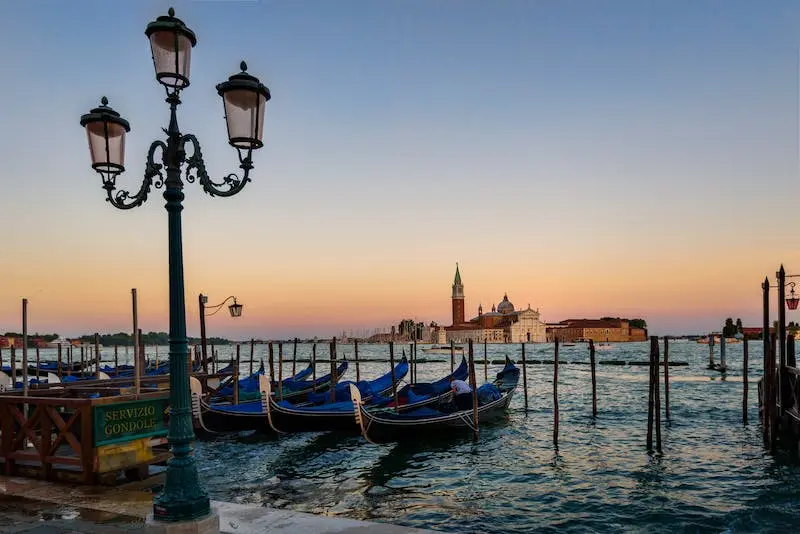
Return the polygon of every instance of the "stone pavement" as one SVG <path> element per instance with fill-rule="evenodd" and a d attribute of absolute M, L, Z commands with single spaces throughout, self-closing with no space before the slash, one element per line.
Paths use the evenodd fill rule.
<path fill-rule="evenodd" d="M 0 476 L 0 533 L 51 534 L 125 534 L 145 532 L 144 520 L 152 508 L 152 494 L 148 491 L 109 487 L 63 485 L 31 479 Z M 220 515 L 220 531 L 226 534 L 253 534 L 266 532 L 282 534 L 434 534 L 433 531 L 297 512 L 260 506 L 212 501 L 212 507 Z"/>
<path fill-rule="evenodd" d="M 0 533 L 51 534 L 130 534 L 144 531 L 144 523 L 138 519 L 89 510 L 80 510 L 62 505 L 52 504 L 13 497 L 0 497 Z"/>

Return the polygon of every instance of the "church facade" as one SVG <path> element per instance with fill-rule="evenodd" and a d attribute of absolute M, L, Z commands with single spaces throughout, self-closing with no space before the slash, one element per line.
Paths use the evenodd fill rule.
<path fill-rule="evenodd" d="M 506 294 L 498 306 L 492 305 L 491 311 L 484 313 L 482 305 L 478 306 L 477 315 L 469 320 L 465 320 L 465 303 L 464 288 L 461 278 L 459 269 L 457 264 L 452 291 L 451 301 L 452 305 L 452 325 L 441 328 L 437 336 L 440 343 L 447 342 L 464 343 L 471 339 L 476 343 L 488 342 L 495 343 L 543 342 L 547 340 L 545 323 L 541 319 L 539 309 L 532 309 L 529 304 L 527 309 L 516 310 Z"/>

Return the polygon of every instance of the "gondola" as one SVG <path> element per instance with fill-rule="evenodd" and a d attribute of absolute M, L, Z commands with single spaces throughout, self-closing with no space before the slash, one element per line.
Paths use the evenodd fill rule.
<path fill-rule="evenodd" d="M 425 407 L 399 413 L 388 409 L 379 411 L 371 410 L 361 402 L 360 393 L 357 388 L 351 387 L 355 417 L 363 435 L 367 441 L 374 443 L 424 438 L 436 435 L 450 435 L 474 429 L 473 410 L 450 410 Z M 477 391 L 479 401 L 478 412 L 478 421 L 479 425 L 500 416 L 508 407 L 519 379 L 519 369 L 506 357 L 506 364 L 493 383 L 484 384 Z"/>
<path fill-rule="evenodd" d="M 383 391 L 385 395 L 372 395 L 373 389 L 361 382 L 348 384 L 347 400 L 318 405 L 300 406 L 285 402 L 276 401 L 273 395 L 265 406 L 270 427 L 277 432 L 284 433 L 318 431 L 334 431 L 357 434 L 361 431 L 353 416 L 353 403 L 351 399 L 352 391 L 358 391 L 363 404 L 365 392 L 370 395 L 365 409 L 382 409 L 386 407 L 394 408 L 394 398 L 391 394 L 391 373 L 388 373 L 388 389 Z M 404 386 L 398 393 L 398 411 L 413 410 L 424 406 L 437 404 L 450 398 L 450 377 L 465 379 L 468 374 L 467 362 L 463 360 L 461 365 L 451 374 L 437 381 Z M 387 374 L 370 383 L 377 384 L 385 383 Z"/>
<path fill-rule="evenodd" d="M 116 367 L 105 365 L 101 367 L 101 370 L 107 374 L 122 378 L 134 376 L 134 366 L 130 364 L 121 364 Z M 168 374 L 170 369 L 169 364 L 169 360 L 159 361 L 157 365 L 153 362 L 148 362 L 144 370 L 143 376 L 158 376 Z"/>
<path fill-rule="evenodd" d="M 259 369 L 250 376 L 238 381 L 239 393 L 239 401 L 243 401 L 256 400 L 260 398 L 259 385 L 259 375 L 265 374 L 265 369 L 262 361 Z M 309 364 L 308 367 L 302 370 L 294 376 L 288 377 L 282 380 L 284 390 L 288 390 L 312 375 L 313 371 L 313 365 Z M 231 398 L 233 394 L 233 378 L 228 376 L 220 385 L 217 389 L 215 396 L 222 397 Z M 273 389 L 277 389 L 277 381 L 273 385 Z"/>
<path fill-rule="evenodd" d="M 259 394 L 259 399 L 237 404 L 212 404 L 203 400 L 202 387 L 199 381 L 191 376 L 190 383 L 192 398 L 192 413 L 195 432 L 199 435 L 206 435 L 219 433 L 252 430 L 271 432 L 272 430 L 267 421 L 263 395 Z M 312 381 L 305 380 L 288 382 L 282 381 L 284 398 L 305 398 L 308 392 L 315 390 L 323 390 L 330 387 L 331 375 L 329 374 Z M 337 369 L 337 376 L 341 376 L 347 371 L 348 361 L 344 359 Z M 269 381 L 264 374 L 258 376 L 260 383 L 266 383 L 267 387 L 261 386 L 259 391 L 269 391 Z"/>
<path fill-rule="evenodd" d="M 308 393 L 306 401 L 302 405 L 315 405 L 328 404 L 332 402 L 351 402 L 349 384 L 356 384 L 362 394 L 362 398 L 365 402 L 369 402 L 372 398 L 386 395 L 392 392 L 392 373 L 391 371 L 376 379 L 371 381 L 358 381 L 360 382 L 346 381 L 337 383 L 334 388 L 334 400 L 331 402 L 331 395 L 330 391 L 318 393 L 313 392 Z M 394 368 L 394 380 L 399 384 L 409 372 L 409 363 L 406 357 L 404 356 Z"/>

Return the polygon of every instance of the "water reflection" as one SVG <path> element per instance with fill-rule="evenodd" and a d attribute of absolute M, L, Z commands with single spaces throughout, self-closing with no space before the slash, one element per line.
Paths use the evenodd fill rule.
<path fill-rule="evenodd" d="M 728 372 L 723 376 L 707 369 L 707 347 L 692 343 L 670 343 L 670 361 L 688 361 L 690 366 L 670 368 L 671 421 L 662 414 L 663 455 L 648 455 L 645 449 L 648 369 L 641 366 L 599 366 L 597 375 L 598 415 L 592 418 L 590 372 L 586 365 L 564 365 L 559 368 L 560 425 L 558 447 L 553 445 L 552 364 L 528 366 L 529 410 L 525 412 L 521 390 L 514 400 L 505 421 L 482 428 L 477 443 L 469 433 L 444 439 L 381 445 L 368 444 L 361 437 L 342 437 L 331 434 L 303 434 L 272 438 L 247 434 L 199 444 L 197 453 L 204 482 L 214 498 L 267 504 L 273 506 L 459 532 L 555 532 L 785 531 L 793 529 L 800 516 L 794 504 L 799 494 L 800 466 L 795 458 L 771 457 L 763 451 L 753 385 L 750 397 L 750 426 L 741 424 L 741 345 L 728 348 Z M 629 344 L 600 355 L 604 360 L 646 361 L 648 344 Z M 419 365 L 420 380 L 434 379 L 449 373 L 449 357 Z M 501 362 L 504 355 L 519 358 L 519 346 L 489 345 L 488 359 Z M 532 360 L 552 360 L 552 345 L 537 345 L 528 352 Z M 361 364 L 363 379 L 385 373 L 386 362 Z M 362 358 L 386 358 L 386 346 L 360 346 Z M 588 359 L 585 347 L 565 348 L 562 357 L 569 361 Z M 754 362 L 760 358 L 760 346 L 750 344 L 750 359 Z"/>

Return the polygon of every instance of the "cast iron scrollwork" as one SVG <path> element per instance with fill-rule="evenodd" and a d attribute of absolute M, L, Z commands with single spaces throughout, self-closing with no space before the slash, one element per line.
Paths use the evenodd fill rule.
<path fill-rule="evenodd" d="M 195 136 L 191 134 L 182 136 L 182 147 L 191 142 L 192 148 L 192 155 L 186 158 L 187 167 L 185 172 L 186 180 L 191 183 L 197 179 L 205 192 L 212 196 L 230 197 L 241 191 L 247 182 L 251 181 L 248 174 L 253 167 L 251 156 L 251 150 L 247 150 L 247 155 L 243 157 L 240 150 L 239 154 L 240 166 L 244 173 L 241 178 L 233 173 L 226 175 L 219 183 L 212 181 L 206 170 L 199 142 Z"/>
<path fill-rule="evenodd" d="M 117 208 L 122 209 L 129 209 L 142 205 L 147 199 L 152 185 L 160 189 L 164 183 L 164 177 L 162 173 L 163 163 L 167 148 L 163 141 L 154 141 L 151 145 L 148 152 L 143 182 L 138 192 L 133 196 L 128 190 L 116 190 L 116 175 L 103 176 L 103 186 L 107 193 L 107 201 Z M 162 152 L 162 163 L 156 163 L 155 158 L 155 152 L 159 147 Z M 155 181 L 154 177 L 158 177 Z"/>

